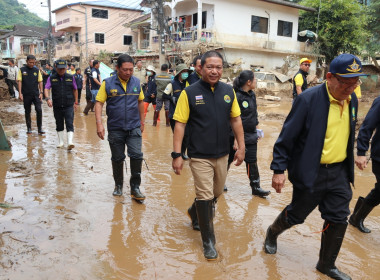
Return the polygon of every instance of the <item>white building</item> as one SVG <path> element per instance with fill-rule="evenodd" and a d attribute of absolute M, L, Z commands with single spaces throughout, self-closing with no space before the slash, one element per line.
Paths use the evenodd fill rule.
<path fill-rule="evenodd" d="M 179 44 L 182 51 L 193 48 L 202 42 L 212 44 L 221 51 L 227 62 L 231 63 L 241 59 L 243 69 L 262 67 L 268 71 L 284 65 L 284 59 L 289 55 L 293 57 L 295 62 L 300 58 L 305 56 L 313 59 L 311 52 L 311 47 L 297 40 L 298 32 L 299 11 L 303 10 L 316 13 L 315 9 L 303 6 L 290 2 L 279 0 L 237 0 L 233 1 L 225 0 L 174 0 L 165 3 L 165 18 L 171 18 L 170 24 L 172 36 Z M 152 50 L 159 50 L 157 31 L 153 30 L 150 37 Z M 152 26 L 157 26 L 153 19 Z M 311 68 L 315 69 L 315 63 Z M 149 2 L 145 0 L 142 4 Z"/>

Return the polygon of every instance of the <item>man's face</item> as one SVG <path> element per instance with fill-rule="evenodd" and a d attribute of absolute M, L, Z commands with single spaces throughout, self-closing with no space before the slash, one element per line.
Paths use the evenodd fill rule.
<path fill-rule="evenodd" d="M 13 67 L 14 66 L 14 62 L 13 64 L 10 60 L 9 62 L 9 66 Z"/>
<path fill-rule="evenodd" d="M 199 75 L 201 75 L 202 66 L 201 65 L 201 59 L 199 59 L 196 61 L 195 70 Z"/>
<path fill-rule="evenodd" d="M 333 74 L 329 72 L 328 74 L 327 72 L 326 78 L 328 85 L 330 93 L 333 97 L 339 101 L 342 101 L 348 99 L 350 95 L 354 92 L 355 88 L 360 85 L 360 81 L 359 77 L 345 78 L 342 77 L 338 75 Z"/>
<path fill-rule="evenodd" d="M 100 63 L 97 63 L 94 67 L 94 68 L 99 69 L 100 65 Z"/>
<path fill-rule="evenodd" d="M 306 62 L 304 62 L 300 65 L 300 69 L 306 72 L 309 72 L 310 67 L 310 63 L 305 61 Z"/>
<path fill-rule="evenodd" d="M 33 68 L 35 66 L 36 60 L 34 59 L 31 59 L 27 60 L 27 67 L 29 68 Z"/>
<path fill-rule="evenodd" d="M 126 81 L 130 79 L 130 78 L 133 74 L 133 63 L 129 62 L 125 62 L 123 63 L 122 63 L 121 67 L 116 66 L 117 71 L 119 76 L 121 79 Z"/>
<path fill-rule="evenodd" d="M 136 64 L 137 68 L 140 69 L 142 68 L 142 62 L 140 61 L 139 60 Z"/>
<path fill-rule="evenodd" d="M 213 86 L 218 82 L 222 75 L 223 71 L 223 63 L 221 58 L 217 57 L 210 57 L 206 59 L 205 63 L 201 69 L 201 75 L 203 80 Z"/>
<path fill-rule="evenodd" d="M 66 68 L 57 68 L 57 72 L 59 76 L 63 76 L 65 74 L 66 70 Z"/>

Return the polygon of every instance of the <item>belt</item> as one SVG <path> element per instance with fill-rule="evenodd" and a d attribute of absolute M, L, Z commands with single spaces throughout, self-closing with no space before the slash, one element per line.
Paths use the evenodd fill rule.
<path fill-rule="evenodd" d="M 337 162 L 339 163 L 324 164 L 320 164 L 321 169 L 322 168 L 326 168 L 327 169 L 332 168 L 337 166 L 341 166 L 340 165 L 344 163 L 342 162 Z"/>

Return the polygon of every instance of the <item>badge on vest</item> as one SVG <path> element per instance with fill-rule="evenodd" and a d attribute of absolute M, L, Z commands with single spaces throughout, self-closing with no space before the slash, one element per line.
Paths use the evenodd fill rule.
<path fill-rule="evenodd" d="M 32 73 L 35 75 L 33 76 L 37 76 L 37 73 L 36 72 Z"/>
<path fill-rule="evenodd" d="M 226 95 L 224 96 L 224 100 L 226 103 L 230 103 L 231 101 L 231 100 L 230 96 Z"/>
<path fill-rule="evenodd" d="M 200 105 L 205 104 L 203 97 L 203 95 L 197 95 L 199 96 L 195 96 L 195 102 L 196 100 L 195 105 Z"/>
<path fill-rule="evenodd" d="M 53 79 L 50 81 L 54 82 L 58 82 L 58 79 Z"/>
<path fill-rule="evenodd" d="M 243 108 L 248 108 L 249 105 L 247 101 L 243 101 L 242 104 Z M 229 102 L 228 101 L 228 103 L 229 103 Z"/>
<path fill-rule="evenodd" d="M 355 107 L 352 107 L 352 118 L 354 122 L 355 120 Z"/>
<path fill-rule="evenodd" d="M 133 90 L 134 93 L 137 93 L 137 87 L 134 87 Z"/>
<path fill-rule="evenodd" d="M 27 76 L 28 75 L 27 72 L 24 72 L 21 74 Z"/>
<path fill-rule="evenodd" d="M 111 96 L 114 96 L 112 97 L 117 96 L 118 91 L 116 90 L 118 89 L 111 89 L 110 92 Z"/>

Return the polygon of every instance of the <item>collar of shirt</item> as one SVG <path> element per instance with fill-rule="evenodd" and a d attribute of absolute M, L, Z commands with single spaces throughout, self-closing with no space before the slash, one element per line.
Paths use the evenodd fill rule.
<path fill-rule="evenodd" d="M 124 91 L 126 91 L 127 85 L 127 84 L 129 81 L 129 79 L 125 81 L 126 80 L 121 79 L 118 75 L 118 78 L 121 84 L 124 89 Z"/>

